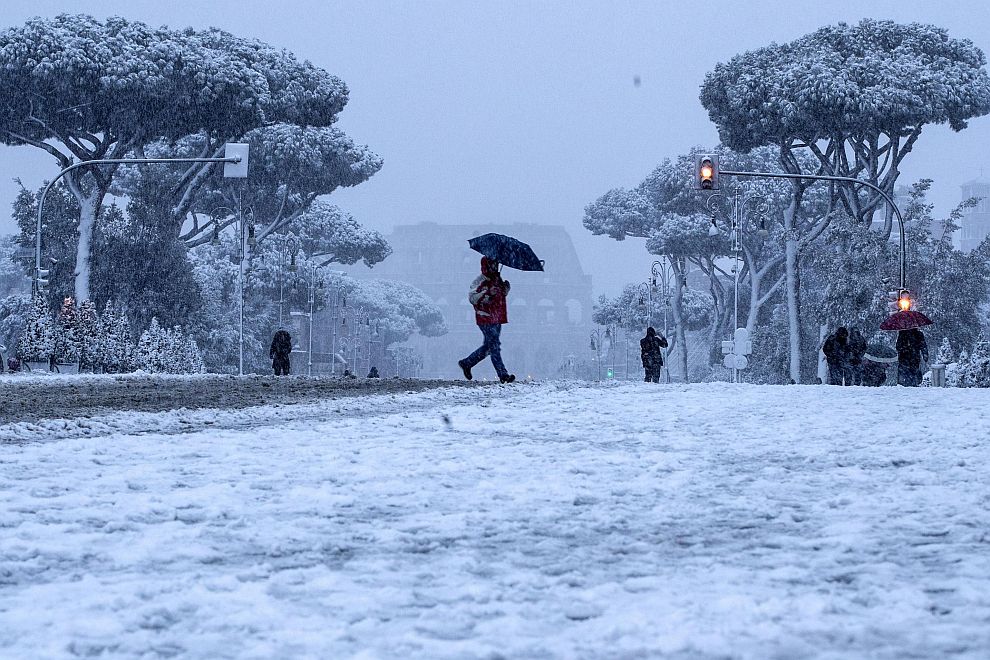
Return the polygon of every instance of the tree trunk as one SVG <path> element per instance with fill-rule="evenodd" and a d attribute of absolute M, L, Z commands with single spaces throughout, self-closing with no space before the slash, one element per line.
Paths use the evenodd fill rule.
<path fill-rule="evenodd" d="M 790 377 L 794 383 L 801 383 L 800 341 L 801 333 L 798 288 L 798 240 L 796 226 L 796 217 L 799 200 L 797 195 L 785 213 L 785 223 L 786 237 L 785 250 L 786 298 L 788 314 L 789 349 L 789 365 Z"/>
<path fill-rule="evenodd" d="M 684 383 L 690 383 L 688 369 L 688 350 L 682 312 L 683 287 L 685 280 L 684 269 L 683 265 L 674 262 L 674 273 L 676 281 L 672 298 L 672 310 L 675 326 L 676 343 L 680 344 L 681 349 L 679 355 L 681 366 L 684 376 Z"/>
<path fill-rule="evenodd" d="M 74 288 L 77 305 L 90 299 L 91 252 L 92 248 L 92 240 L 104 193 L 96 189 L 86 194 L 79 194 L 73 186 L 73 192 L 80 204 L 79 235 L 74 273 Z"/>

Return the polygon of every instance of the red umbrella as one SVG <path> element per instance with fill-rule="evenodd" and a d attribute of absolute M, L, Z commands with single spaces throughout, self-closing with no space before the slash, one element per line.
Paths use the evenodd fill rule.
<path fill-rule="evenodd" d="M 918 328 L 933 324 L 932 320 L 922 313 L 914 310 L 909 310 L 905 311 L 899 311 L 891 315 L 880 325 L 880 329 L 886 331 L 898 331 Z"/>

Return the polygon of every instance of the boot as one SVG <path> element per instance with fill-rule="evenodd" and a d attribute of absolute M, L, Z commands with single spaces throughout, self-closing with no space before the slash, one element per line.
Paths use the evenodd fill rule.
<path fill-rule="evenodd" d="M 459 360 L 458 365 L 462 370 L 464 377 L 469 381 L 473 379 L 471 368 L 463 360 Z"/>

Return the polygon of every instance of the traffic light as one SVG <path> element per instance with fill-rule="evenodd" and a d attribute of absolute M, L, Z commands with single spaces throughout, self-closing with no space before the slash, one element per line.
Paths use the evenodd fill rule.
<path fill-rule="evenodd" d="M 911 309 L 913 305 L 913 301 L 909 290 L 905 289 L 888 291 L 888 310 L 891 314 L 901 311 L 907 311 Z"/>
<path fill-rule="evenodd" d="M 901 295 L 901 291 L 887 291 L 887 311 L 893 314 L 900 311 L 900 306 L 899 306 Z"/>
<path fill-rule="evenodd" d="M 611 367 L 607 369 L 607 378 L 609 379 L 613 379 L 614 377 L 614 371 Z"/>
<path fill-rule="evenodd" d="M 36 276 L 35 280 L 39 292 L 44 292 L 49 283 L 50 269 L 36 268 Z"/>
<path fill-rule="evenodd" d="M 899 292 L 898 301 L 898 307 L 899 311 L 906 311 L 910 310 L 913 304 L 909 291 L 905 289 Z"/>
<path fill-rule="evenodd" d="M 696 187 L 701 190 L 718 190 L 718 156 L 714 155 L 705 154 L 697 156 L 696 161 Z"/>

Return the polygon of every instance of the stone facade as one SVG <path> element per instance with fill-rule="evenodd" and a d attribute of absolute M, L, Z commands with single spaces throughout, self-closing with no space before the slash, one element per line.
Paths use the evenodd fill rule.
<path fill-rule="evenodd" d="M 502 276 L 512 284 L 508 300 L 509 323 L 502 329 L 503 357 L 508 369 L 519 377 L 547 378 L 563 375 L 568 356 L 586 351 L 590 333 L 593 301 L 591 277 L 584 273 L 569 234 L 563 227 L 532 224 L 487 225 L 483 224 L 446 225 L 423 223 L 396 227 L 387 238 L 394 251 L 390 257 L 370 270 L 364 267 L 347 269 L 350 275 L 360 278 L 380 278 L 404 281 L 424 291 L 442 310 L 450 333 L 440 338 L 415 337 L 407 343 L 423 352 L 423 365 L 420 373 L 424 377 L 462 377 L 456 362 L 481 344 L 481 335 L 475 323 L 474 311 L 467 299 L 469 285 L 480 272 L 480 255 L 468 247 L 468 239 L 491 231 L 513 236 L 531 245 L 538 256 L 546 262 L 546 272 L 523 272 L 505 268 Z M 478 378 L 495 378 L 494 371 L 487 359 L 474 370 Z"/>

